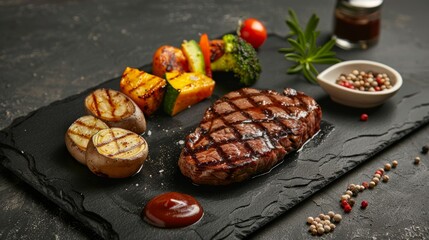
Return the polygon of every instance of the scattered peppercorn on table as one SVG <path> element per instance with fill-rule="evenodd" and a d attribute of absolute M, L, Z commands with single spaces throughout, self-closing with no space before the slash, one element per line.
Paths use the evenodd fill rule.
<path fill-rule="evenodd" d="M 127 66 L 137 67 L 150 62 L 157 47 L 167 43 L 178 45 L 185 39 L 198 39 L 199 33 L 207 32 L 209 36 L 216 37 L 235 30 L 239 17 L 256 17 L 263 22 L 271 34 L 286 35 L 284 21 L 289 8 L 295 9 L 303 24 L 313 11 L 320 17 L 319 28 L 322 36 L 327 39 L 332 31 L 332 23 L 335 0 L 321 1 L 301 0 L 279 1 L 274 0 L 221 3 L 214 1 L 204 1 L 196 5 L 193 1 L 185 0 L 178 5 L 177 1 L 141 1 L 133 0 L 121 1 L 105 0 L 60 2 L 51 0 L 41 2 L 25 0 L 20 2 L 3 1 L 0 6 L 0 22 L 3 37 L 0 46 L 0 129 L 7 128 L 14 119 L 55 101 L 69 97 L 120 75 Z M 350 165 L 350 169 L 341 172 L 341 176 L 281 215 L 247 236 L 253 239 L 313 239 L 312 234 L 337 239 L 370 239 L 423 238 L 429 235 L 428 223 L 429 175 L 429 125 L 426 124 L 386 148 L 358 166 Z M 425 30 L 429 17 L 426 12 L 427 0 L 415 0 L 412 5 L 405 1 L 385 1 L 382 10 L 382 24 L 380 40 L 377 45 L 364 51 L 346 51 L 335 49 L 344 60 L 361 59 L 373 59 L 386 63 L 400 71 L 408 88 L 401 89 L 405 98 L 399 102 L 388 101 L 383 107 L 405 105 L 422 90 L 419 86 L 427 86 L 427 64 L 425 60 L 429 53 L 426 41 L 429 35 Z M 80 222 L 5 168 L 0 165 L 0 227 L 0 239 L 93 239 L 98 238 L 86 223 Z M 336 109 L 335 116 L 339 119 L 350 118 L 350 126 L 358 126 L 363 132 L 370 127 L 382 128 L 392 126 L 391 119 L 402 113 L 393 111 L 377 116 L 381 108 L 355 110 L 353 116 L 347 116 L 348 108 L 336 105 L 325 96 L 315 99 L 327 109 Z M 276 61 L 276 66 L 283 66 L 284 71 L 272 73 L 273 66 L 265 64 L 271 60 L 262 58 L 261 86 L 266 76 L 276 76 L 276 87 L 281 88 L 292 85 L 310 96 L 318 92 L 317 87 L 296 76 L 286 75 L 287 62 Z M 291 185 L 314 184 L 310 176 L 303 175 L 287 183 Z M 256 179 L 241 185 L 236 185 L 230 195 L 240 194 L 240 190 L 252 185 Z M 338 160 L 327 154 L 322 160 L 327 162 L 319 169 L 321 173 L 327 168 L 331 168 L 329 160 Z M 423 105 L 414 108 L 410 116 L 418 115 L 427 110 L 427 106 Z M 263 218 L 263 214 L 249 221 L 237 223 L 240 226 L 251 225 Z M 49 139 L 29 135 L 28 138 L 40 138 L 38 148 L 43 149 Z M 344 151 L 359 148 L 360 143 L 343 144 Z M 80 166 L 66 161 L 63 166 L 73 171 Z M 329 137 L 336 133 L 335 123 L 330 121 L 334 128 L 322 141 L 330 141 Z M 294 198 L 298 193 L 290 190 L 281 198 Z M 218 81 L 216 87 L 230 88 L 232 84 Z M 356 88 L 371 84 L 372 80 L 356 83 Z M 155 173 L 160 176 L 170 170 L 165 167 Z M 123 198 L 114 198 L 118 204 L 125 208 Z M 39 176 L 41 181 L 55 181 L 47 176 Z M 257 52 L 262 55 L 267 51 L 263 45 Z M 65 147 L 56 152 L 54 158 L 66 151 Z M 152 139 L 157 137 L 154 129 L 149 129 Z M 275 50 L 288 45 L 285 39 Z M 403 126 L 413 124 L 404 117 Z M 277 195 L 271 194 L 272 202 L 276 203 Z M 49 132 L 50 126 L 37 126 Z M 380 133 L 375 132 L 365 135 L 369 138 Z M 167 187 L 160 184 L 157 188 L 161 191 Z M 236 210 L 241 214 L 245 212 L 245 207 Z M 143 182 L 133 188 L 143 189 Z M 300 164 L 301 159 L 297 159 L 290 162 Z M 35 162 L 30 166 L 36 168 L 40 165 Z M 129 208 L 131 213 L 142 210 Z M 190 229 L 178 229 L 176 234 Z M 157 121 L 152 118 L 148 116 L 148 121 Z M 211 213 L 202 216 L 209 218 Z M 231 228 L 232 233 L 239 230 Z"/>

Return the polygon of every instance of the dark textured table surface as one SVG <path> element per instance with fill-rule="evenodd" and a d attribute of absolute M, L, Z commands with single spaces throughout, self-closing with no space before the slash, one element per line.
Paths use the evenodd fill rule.
<path fill-rule="evenodd" d="M 306 19 L 314 12 L 320 16 L 320 29 L 324 35 L 331 33 L 334 1 L 180 1 L 103 1 L 99 0 L 85 1 L 0 1 L 0 129 L 7 127 L 14 119 L 55 101 L 80 92 L 121 74 L 126 66 L 140 66 L 149 62 L 155 49 L 162 44 L 178 45 L 184 39 L 195 38 L 198 33 L 206 32 L 213 37 L 234 30 L 239 17 L 256 17 L 264 22 L 271 33 L 286 35 L 287 30 L 284 20 L 289 8 L 294 8 L 302 19 Z M 360 195 L 358 201 L 365 199 L 369 201 L 369 207 L 365 210 L 355 209 L 349 214 L 345 215 L 335 231 L 323 238 L 348 239 L 424 239 L 429 237 L 429 221 L 428 208 L 429 190 L 428 156 L 420 153 L 421 146 L 429 143 L 429 126 L 424 126 L 345 175 L 252 235 L 256 239 L 303 239 L 312 237 L 306 232 L 305 218 L 330 210 L 339 211 L 338 200 L 349 183 L 359 183 L 371 176 L 376 169 L 397 158 L 399 167 L 390 173 L 390 181 Z M 47 199 L 4 169 L 0 167 L 0 239 L 89 239 L 95 237 L 93 233 Z M 413 1 L 387 1 L 383 7 L 382 33 L 379 45 L 363 53 L 357 50 L 356 55 L 375 59 L 378 47 L 392 45 L 387 51 L 393 51 L 396 58 L 384 59 L 384 63 L 403 70 L 402 73 L 410 79 L 423 79 L 429 75 L 429 64 L 423 63 L 429 55 L 427 23 L 429 19 L 426 12 L 428 4 L 425 0 Z M 423 161 L 418 165 L 413 165 L 413 158 L 419 155 Z"/>

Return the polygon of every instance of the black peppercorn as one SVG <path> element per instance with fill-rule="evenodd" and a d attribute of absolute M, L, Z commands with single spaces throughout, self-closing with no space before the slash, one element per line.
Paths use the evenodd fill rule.
<path fill-rule="evenodd" d="M 353 207 L 355 203 L 355 199 L 351 198 L 350 200 L 349 198 L 349 203 L 351 207 Z"/>
<path fill-rule="evenodd" d="M 422 147 L 422 151 L 421 151 L 423 154 L 427 154 L 429 150 L 429 145 L 425 145 Z"/>

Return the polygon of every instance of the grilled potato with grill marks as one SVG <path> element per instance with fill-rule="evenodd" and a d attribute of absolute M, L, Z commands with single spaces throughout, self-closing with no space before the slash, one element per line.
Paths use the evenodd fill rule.
<path fill-rule="evenodd" d="M 121 92 L 110 89 L 97 89 L 85 98 L 85 105 L 87 112 L 95 117 L 100 119 L 106 123 L 109 127 L 117 127 L 127 129 L 138 134 L 145 132 L 146 128 L 146 121 L 143 113 L 141 110 L 131 99 Z"/>
<path fill-rule="evenodd" d="M 87 165 L 90 170 L 97 175 L 112 178 L 124 178 L 129 177 L 139 172 L 148 155 L 148 146 L 144 138 L 133 132 L 119 128 L 111 128 L 102 130 L 95 134 L 91 139 L 88 144 L 86 155 Z"/>
<path fill-rule="evenodd" d="M 90 115 L 81 117 L 71 124 L 67 131 L 65 135 L 65 143 L 67 148 L 70 153 L 76 160 L 82 164 L 86 165 L 85 153 L 86 153 L 88 143 L 91 137 L 99 131 L 103 129 L 109 128 L 107 124 L 100 120 Z"/>

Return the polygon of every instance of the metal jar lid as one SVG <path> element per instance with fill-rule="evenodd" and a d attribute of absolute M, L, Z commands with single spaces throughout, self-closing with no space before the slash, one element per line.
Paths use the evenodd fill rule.
<path fill-rule="evenodd" d="M 369 14 L 379 10 L 383 2 L 383 0 L 338 0 L 337 3 L 337 7 L 350 13 L 356 14 L 358 15 L 365 14 Z"/>

